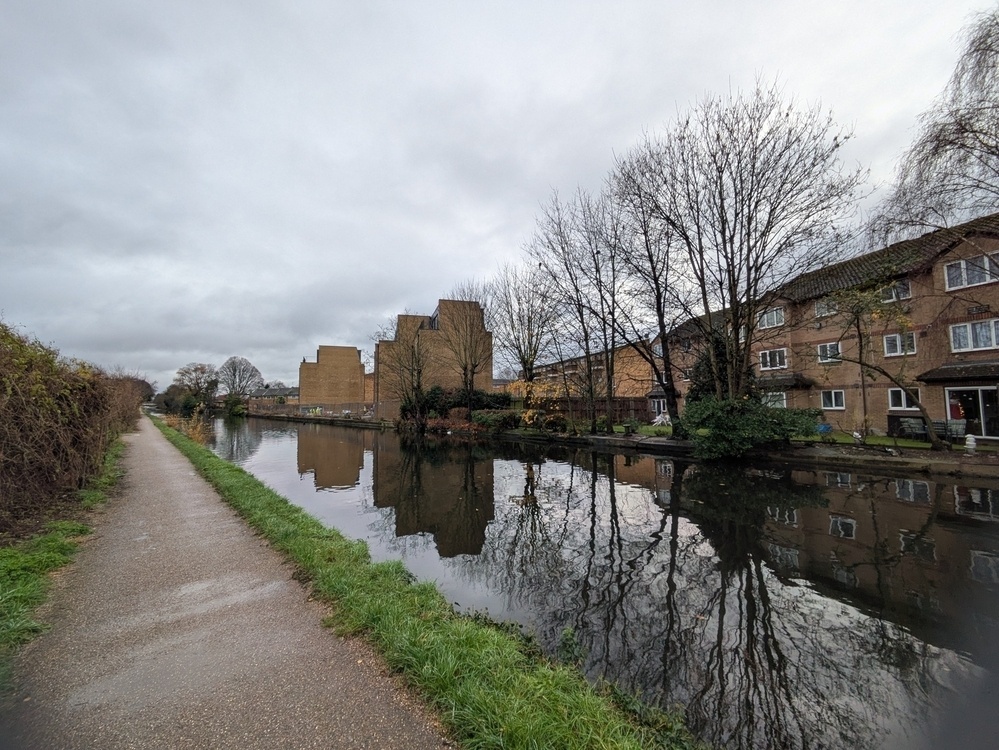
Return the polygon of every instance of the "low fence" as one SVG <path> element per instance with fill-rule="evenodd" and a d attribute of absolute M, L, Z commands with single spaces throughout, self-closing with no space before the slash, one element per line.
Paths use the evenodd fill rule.
<path fill-rule="evenodd" d="M 612 399 L 609 420 L 615 424 L 620 424 L 628 420 L 634 419 L 641 423 L 651 423 L 654 418 L 648 399 L 639 397 L 617 397 Z M 552 405 L 546 410 L 551 411 L 557 410 L 568 418 L 575 420 L 588 419 L 589 411 L 586 400 L 581 398 L 561 399 L 547 402 Z M 593 406 L 597 417 L 608 416 L 607 400 L 598 400 Z"/>

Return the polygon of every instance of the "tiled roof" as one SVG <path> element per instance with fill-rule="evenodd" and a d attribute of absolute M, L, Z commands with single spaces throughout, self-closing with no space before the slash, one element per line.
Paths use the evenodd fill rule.
<path fill-rule="evenodd" d="M 286 397 L 299 397 L 299 387 L 287 387 L 285 388 L 265 388 L 254 390 L 247 395 L 251 398 L 260 398 L 277 397 L 281 396 Z"/>
<path fill-rule="evenodd" d="M 946 364 L 928 371 L 916 376 L 916 380 L 927 383 L 936 382 L 978 380 L 992 380 L 999 379 L 999 362 L 975 362 L 971 363 L 958 363 Z"/>
<path fill-rule="evenodd" d="M 818 298 L 833 291 L 891 279 L 929 267 L 940 254 L 950 249 L 965 237 L 974 235 L 999 236 L 999 213 L 982 217 L 951 228 L 937 230 L 915 238 L 895 243 L 887 247 L 846 260 L 836 264 L 801 275 L 790 282 L 781 290 L 781 296 L 796 301 Z"/>

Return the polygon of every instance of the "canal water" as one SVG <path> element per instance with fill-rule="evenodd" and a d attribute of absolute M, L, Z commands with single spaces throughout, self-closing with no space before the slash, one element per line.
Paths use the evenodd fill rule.
<path fill-rule="evenodd" d="M 401 559 L 417 578 L 434 581 L 456 608 L 521 624 L 550 655 L 577 663 L 591 681 L 606 680 L 658 706 L 682 708 L 691 729 L 709 744 L 726 748 L 917 748 L 994 746 L 999 602 L 999 484 L 976 480 L 948 483 L 913 477 L 731 464 L 715 468 L 686 461 L 504 443 L 489 446 L 415 441 L 375 431 L 250 419 L 232 423 L 216 422 L 214 449 L 331 526 L 368 543 L 374 560 Z"/>

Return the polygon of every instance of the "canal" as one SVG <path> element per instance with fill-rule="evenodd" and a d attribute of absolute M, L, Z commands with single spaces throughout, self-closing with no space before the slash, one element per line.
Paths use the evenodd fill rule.
<path fill-rule="evenodd" d="M 920 476 L 874 476 L 867 472 L 798 470 L 734 464 L 714 468 L 686 461 L 504 443 L 485 446 L 436 442 L 418 444 L 387 432 L 250 419 L 215 425 L 214 449 L 348 537 L 366 540 L 374 560 L 401 559 L 416 577 L 434 582 L 457 609 L 519 624 L 551 655 L 577 663 L 591 681 L 607 681 L 660 707 L 681 707 L 692 730 L 711 745 L 727 748 L 930 748 L 972 733 L 975 720 L 994 731 L 995 645 L 999 622 L 999 483 L 939 483 Z"/>

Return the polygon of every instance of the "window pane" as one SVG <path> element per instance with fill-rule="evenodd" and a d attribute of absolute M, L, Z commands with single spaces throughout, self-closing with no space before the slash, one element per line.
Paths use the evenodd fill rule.
<path fill-rule="evenodd" d="M 985 283 L 988 279 L 984 256 L 979 256 L 965 261 L 966 271 L 966 281 L 968 285 Z"/>
<path fill-rule="evenodd" d="M 897 335 L 888 335 L 884 337 L 885 351 L 886 355 L 895 355 L 899 354 L 899 344 Z"/>
<path fill-rule="evenodd" d="M 915 353 L 916 349 L 915 338 L 915 332 L 908 332 L 902 335 L 902 338 L 904 342 L 904 347 L 903 351 L 906 353 Z"/>
<path fill-rule="evenodd" d="M 945 265 L 947 283 L 947 287 L 952 288 L 959 287 L 964 285 L 963 279 L 962 266 L 962 262 L 957 262 Z"/>
<path fill-rule="evenodd" d="M 891 389 L 889 392 L 889 406 L 893 409 L 898 409 L 902 408 L 902 398 L 903 392 L 899 389 Z"/>
<path fill-rule="evenodd" d="M 990 348 L 992 345 L 992 326 L 990 321 L 979 321 L 971 324 L 972 334 L 972 348 Z"/>
<path fill-rule="evenodd" d="M 897 299 L 907 299 L 911 297 L 910 285 L 908 279 L 901 279 L 895 283 L 895 294 Z"/>
<path fill-rule="evenodd" d="M 969 348 L 968 330 L 968 326 L 966 324 L 953 326 L 951 330 L 952 334 L 952 346 L 955 351 Z"/>

